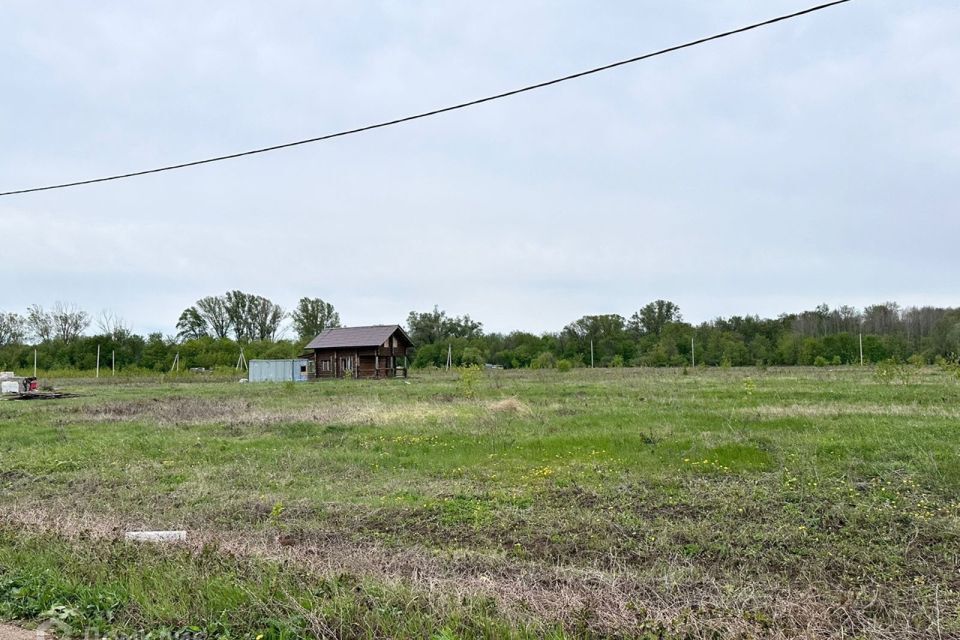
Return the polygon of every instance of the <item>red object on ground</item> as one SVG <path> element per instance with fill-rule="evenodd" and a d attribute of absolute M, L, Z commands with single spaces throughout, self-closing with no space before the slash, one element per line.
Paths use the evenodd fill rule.
<path fill-rule="evenodd" d="M 38 390 L 39 385 L 37 380 L 31 380 L 29 383 L 29 391 L 34 391 Z"/>

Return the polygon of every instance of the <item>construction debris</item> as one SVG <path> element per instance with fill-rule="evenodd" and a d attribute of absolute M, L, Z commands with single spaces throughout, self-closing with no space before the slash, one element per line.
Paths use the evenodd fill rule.
<path fill-rule="evenodd" d="M 0 394 L 7 395 L 12 395 L 36 391 L 39 387 L 39 383 L 37 377 L 16 376 L 14 372 L 6 371 L 0 372 Z"/>
<path fill-rule="evenodd" d="M 31 391 L 27 392 L 12 394 L 7 394 L 3 397 L 8 400 L 45 400 L 69 398 L 79 397 L 79 394 L 53 391 Z"/>
<path fill-rule="evenodd" d="M 0 375 L 0 394 L 4 398 L 10 400 L 45 400 L 78 397 L 78 394 L 59 392 L 48 386 L 41 390 L 39 380 L 32 376 L 16 376 L 14 372 L 2 371 Z"/>

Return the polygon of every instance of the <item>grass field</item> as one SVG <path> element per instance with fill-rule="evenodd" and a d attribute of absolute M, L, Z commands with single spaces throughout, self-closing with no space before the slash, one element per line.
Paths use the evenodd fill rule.
<path fill-rule="evenodd" d="M 33 621 L 56 616 L 65 630 L 199 632 L 209 637 L 290 638 L 304 636 L 360 638 L 587 637 L 708 638 L 960 638 L 960 381 L 932 367 L 884 382 L 868 368 L 823 369 L 491 371 L 473 377 L 431 372 L 403 381 L 327 381 L 315 384 L 244 385 L 234 382 L 62 381 L 82 397 L 62 401 L 0 402 L 0 617 Z M 124 530 L 188 529 L 188 544 L 163 548 L 121 542 Z"/>

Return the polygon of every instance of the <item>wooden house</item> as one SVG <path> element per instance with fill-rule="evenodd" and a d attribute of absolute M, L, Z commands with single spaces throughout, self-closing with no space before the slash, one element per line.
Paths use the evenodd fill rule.
<path fill-rule="evenodd" d="M 406 353 L 413 343 L 400 325 L 377 325 L 372 326 L 326 329 L 305 347 L 306 357 L 313 360 L 315 378 L 351 377 L 356 378 L 386 378 L 407 375 Z"/>

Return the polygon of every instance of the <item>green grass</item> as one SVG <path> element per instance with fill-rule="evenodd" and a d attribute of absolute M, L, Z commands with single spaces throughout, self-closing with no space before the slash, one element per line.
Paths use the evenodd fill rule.
<path fill-rule="evenodd" d="M 38 620 L 56 606 L 95 612 L 75 620 L 77 628 L 101 625 L 120 631 L 201 627 L 213 635 L 283 637 L 330 634 L 340 637 L 624 636 L 629 637 L 949 637 L 960 633 L 960 432 L 960 387 L 956 377 L 928 368 L 890 384 L 859 368 L 766 370 L 603 370 L 488 372 L 477 384 L 463 385 L 454 374 L 422 374 L 407 381 L 326 381 L 315 384 L 243 385 L 232 382 L 61 380 L 82 397 L 58 402 L 0 402 L 0 588 L 0 615 Z M 192 542 L 185 548 L 136 547 L 115 540 L 123 529 L 187 528 Z M 41 595 L 27 607 L 10 594 L 22 582 Z M 96 614 L 98 598 L 109 602 L 110 616 Z"/>

